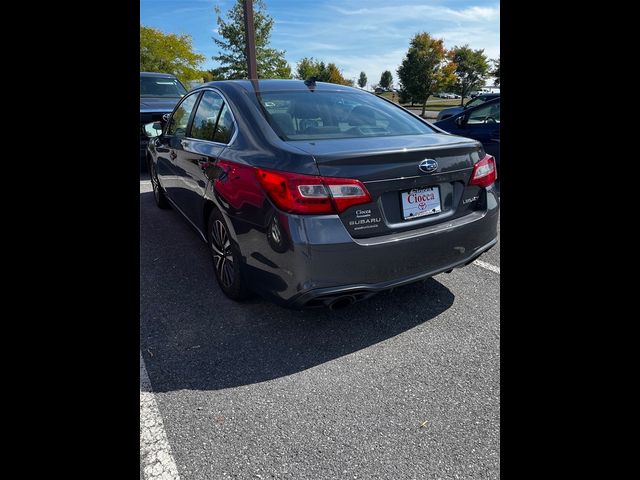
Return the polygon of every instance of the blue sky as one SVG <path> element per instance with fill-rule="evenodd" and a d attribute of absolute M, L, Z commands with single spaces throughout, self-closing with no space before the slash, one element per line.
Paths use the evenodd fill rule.
<path fill-rule="evenodd" d="M 489 0 L 351 0 L 265 0 L 268 12 L 274 19 L 270 46 L 286 52 L 285 56 L 294 71 L 297 61 L 305 56 L 336 63 L 346 78 L 357 79 L 361 70 L 366 73 L 369 81 L 368 87 L 379 82 L 383 70 L 391 70 L 396 83 L 396 71 L 407 51 L 411 37 L 416 33 L 424 31 L 444 40 L 447 48 L 468 43 L 474 49 L 483 49 L 489 58 L 496 58 L 500 55 L 499 34 L 499 1 Z M 210 58 L 219 52 L 211 37 L 218 35 L 214 5 L 219 5 L 223 13 L 230 9 L 235 0 L 140 0 L 140 20 L 143 25 L 154 27 L 168 33 L 186 33 L 192 35 L 194 50 L 207 56 L 203 68 L 213 68 L 217 64 Z"/>

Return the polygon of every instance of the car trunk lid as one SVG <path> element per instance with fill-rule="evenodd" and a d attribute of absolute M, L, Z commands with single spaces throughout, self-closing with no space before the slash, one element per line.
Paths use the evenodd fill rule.
<path fill-rule="evenodd" d="M 356 239 L 416 229 L 446 221 L 470 213 L 479 206 L 480 188 L 468 185 L 473 166 L 484 154 L 480 142 L 452 135 L 436 133 L 437 134 L 384 137 L 340 139 L 290 142 L 298 148 L 314 156 L 321 176 L 357 179 L 364 183 L 372 197 L 372 202 L 347 209 L 340 216 L 349 233 Z M 419 169 L 419 164 L 425 160 L 437 162 L 437 168 L 429 173 Z"/>

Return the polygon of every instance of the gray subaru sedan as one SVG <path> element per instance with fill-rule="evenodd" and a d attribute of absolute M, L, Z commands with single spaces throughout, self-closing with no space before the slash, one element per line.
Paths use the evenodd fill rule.
<path fill-rule="evenodd" d="M 468 265 L 497 242 L 498 199 L 495 161 L 477 141 L 447 133 L 399 106 L 370 93 L 354 88 L 310 80 L 219 81 L 207 83 L 185 95 L 165 122 L 156 122 L 145 129 L 151 136 L 146 154 L 155 200 L 160 208 L 172 207 L 184 216 L 208 245 L 218 285 L 233 300 L 243 300 L 253 291 L 288 307 L 345 307 L 376 293 Z"/>

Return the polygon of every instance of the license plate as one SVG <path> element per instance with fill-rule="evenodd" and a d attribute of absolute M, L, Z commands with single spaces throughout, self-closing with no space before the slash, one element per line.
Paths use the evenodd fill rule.
<path fill-rule="evenodd" d="M 441 207 L 439 187 L 429 187 L 425 188 L 413 189 L 409 191 L 401 192 L 403 214 L 404 220 L 435 214 L 441 212 Z"/>

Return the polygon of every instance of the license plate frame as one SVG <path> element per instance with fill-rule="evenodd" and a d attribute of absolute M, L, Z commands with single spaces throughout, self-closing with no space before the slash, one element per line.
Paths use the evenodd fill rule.
<path fill-rule="evenodd" d="M 442 212 L 442 205 L 439 186 L 426 187 L 416 188 L 400 192 L 400 196 L 402 211 L 403 220 L 409 220 L 437 214 Z"/>

